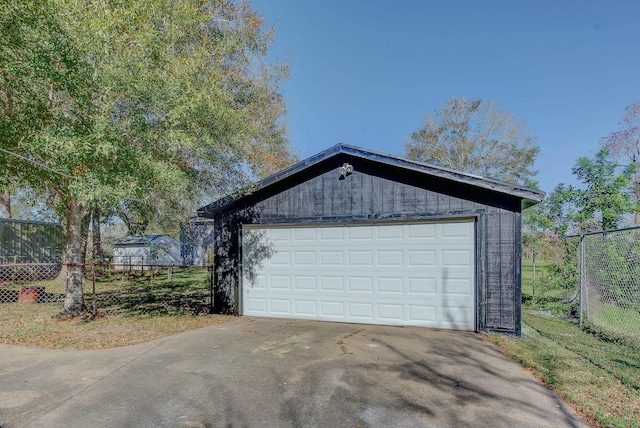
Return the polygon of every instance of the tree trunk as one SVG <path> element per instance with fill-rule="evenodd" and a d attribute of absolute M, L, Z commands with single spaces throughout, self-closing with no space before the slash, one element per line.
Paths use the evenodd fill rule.
<path fill-rule="evenodd" d="M 2 213 L 2 217 L 4 218 L 8 218 L 8 219 L 12 218 L 11 206 L 11 202 L 10 195 L 9 191 L 5 189 L 0 195 L 0 208 Z"/>
<path fill-rule="evenodd" d="M 100 221 L 101 213 L 99 209 L 95 209 L 92 214 L 93 250 L 93 258 L 101 260 L 103 259 L 103 255 L 101 243 L 101 228 Z"/>
<path fill-rule="evenodd" d="M 66 241 L 65 256 L 67 267 L 66 290 L 66 294 L 64 302 L 64 314 L 74 316 L 85 314 L 87 310 L 84 300 L 82 282 L 83 273 L 82 258 L 82 225 L 84 214 L 84 209 L 72 196 L 66 208 Z"/>

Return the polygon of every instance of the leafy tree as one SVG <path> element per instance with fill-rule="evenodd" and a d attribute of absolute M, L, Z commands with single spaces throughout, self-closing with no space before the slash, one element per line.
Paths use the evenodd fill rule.
<path fill-rule="evenodd" d="M 576 205 L 578 190 L 574 187 L 559 183 L 549 195 L 545 202 L 546 214 L 551 222 L 550 231 L 560 237 L 566 236 L 570 234 L 579 232 L 580 227 L 577 223 L 577 213 L 578 209 Z"/>
<path fill-rule="evenodd" d="M 617 173 L 617 163 L 611 159 L 608 148 L 603 147 L 596 154 L 593 159 L 582 157 L 578 158 L 572 172 L 585 185 L 584 189 L 571 188 L 572 194 L 577 210 L 574 217 L 581 225 L 582 232 L 596 229 L 605 230 L 616 229 L 622 216 L 633 211 L 633 206 L 625 190 L 629 184 L 635 172 L 635 164 L 631 164 L 621 172 Z"/>
<path fill-rule="evenodd" d="M 4 216 L 11 216 L 11 192 L 25 183 L 28 178 L 35 179 L 34 175 L 24 170 L 25 165 L 15 161 L 5 150 L 16 152 L 21 143 L 32 138 L 54 118 L 53 111 L 48 108 L 54 92 L 66 87 L 70 89 L 63 78 L 63 71 L 73 68 L 65 34 L 55 20 L 53 5 L 40 2 L 28 2 L 10 1 L 0 3 L 0 150 L 0 188 L 2 192 L 2 208 Z"/>
<path fill-rule="evenodd" d="M 536 225 L 546 229 L 553 250 L 547 268 L 543 273 L 540 283 L 541 289 L 574 289 L 578 282 L 578 274 L 576 257 L 578 240 L 567 239 L 567 236 L 580 230 L 580 225 L 577 216 L 578 211 L 577 202 L 577 189 L 571 186 L 567 186 L 561 183 L 557 185 L 543 202 L 534 208 L 540 207 L 539 217 L 535 221 Z M 574 295 L 573 299 L 575 304 L 578 295 Z"/>
<path fill-rule="evenodd" d="M 623 216 L 633 210 L 633 205 L 626 190 L 634 172 L 634 164 L 620 171 L 617 164 L 611 157 L 607 148 L 603 146 L 593 158 L 581 157 L 577 159 L 572 171 L 583 185 L 583 188 L 559 184 L 543 203 L 537 206 L 541 211 L 529 219 L 525 218 L 527 228 L 541 227 L 556 238 L 558 254 L 551 262 L 542 283 L 549 288 L 572 288 L 578 283 L 577 254 L 578 239 L 567 239 L 567 235 L 617 228 Z M 577 294 L 572 299 L 577 302 Z"/>
<path fill-rule="evenodd" d="M 37 190 L 31 187 L 19 187 L 11 192 L 11 206 L 13 217 L 17 219 L 26 220 L 30 220 L 46 222 L 60 222 L 60 219 L 56 212 L 49 207 L 47 202 L 51 202 L 55 194 L 50 191 Z"/>
<path fill-rule="evenodd" d="M 626 108 L 624 116 L 620 124 L 621 129 L 615 131 L 611 133 L 603 139 L 603 144 L 609 151 L 614 159 L 621 164 L 621 168 L 628 168 L 634 166 L 634 172 L 630 183 L 632 198 L 634 206 L 634 225 L 640 225 L 640 170 L 636 167 L 640 157 L 640 100 Z"/>
<path fill-rule="evenodd" d="M 532 269 L 532 283 L 533 295 L 535 295 L 537 267 L 536 262 L 542 246 L 544 245 L 544 238 L 553 225 L 553 221 L 547 213 L 548 209 L 548 200 L 546 199 L 540 203 L 526 209 L 522 212 L 523 230 L 522 239 L 523 243 L 523 247 L 531 249 Z M 537 182 L 530 181 L 526 185 L 531 188 L 538 188 Z"/>
<path fill-rule="evenodd" d="M 282 119 L 286 107 L 278 93 L 279 83 L 286 75 L 286 64 L 269 64 L 264 61 L 273 34 L 248 4 L 225 0 L 151 0 L 143 2 L 113 2 L 105 0 L 11 0 L 0 5 L 0 107 L 4 112 L 0 124 L 0 147 L 23 158 L 4 156 L 2 161 L 17 181 L 54 194 L 49 202 L 66 222 L 66 261 L 68 268 L 64 311 L 73 316 L 86 311 L 82 293 L 83 230 L 88 227 L 87 216 L 96 209 L 104 211 L 135 202 L 145 209 L 152 207 L 158 212 L 191 208 L 207 194 L 224 193 L 248 178 L 292 161 Z"/>
<path fill-rule="evenodd" d="M 411 159 L 470 173 L 491 177 L 514 183 L 521 184 L 536 173 L 531 169 L 539 150 L 534 139 L 525 129 L 524 122 L 510 113 L 498 109 L 494 103 L 476 99 L 469 99 L 462 97 L 453 97 L 440 110 L 436 110 L 427 116 L 421 128 L 412 133 L 409 141 L 405 146 L 406 156 Z"/>

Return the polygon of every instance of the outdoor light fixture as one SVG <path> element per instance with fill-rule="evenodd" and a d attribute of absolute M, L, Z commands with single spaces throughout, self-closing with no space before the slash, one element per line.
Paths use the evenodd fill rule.
<path fill-rule="evenodd" d="M 352 165 L 348 163 L 344 163 L 339 169 L 340 179 L 344 179 L 346 176 L 350 175 L 353 171 L 353 167 Z"/>

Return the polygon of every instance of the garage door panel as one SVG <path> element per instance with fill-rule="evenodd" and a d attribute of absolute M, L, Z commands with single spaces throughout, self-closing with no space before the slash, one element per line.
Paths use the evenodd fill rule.
<path fill-rule="evenodd" d="M 390 224 L 353 226 L 272 228 L 266 227 L 243 229 L 243 267 L 250 263 L 256 272 L 243 276 L 242 311 L 245 315 L 268 316 L 396 325 L 414 325 L 473 330 L 475 326 L 475 229 L 472 220 L 467 222 Z M 270 248 L 260 256 L 252 248 Z"/>
<path fill-rule="evenodd" d="M 417 239 L 421 240 L 427 238 L 434 239 L 436 236 L 436 224 L 417 224 L 415 225 L 409 225 L 407 229 L 408 229 L 407 237 L 409 240 L 413 239 Z"/>
<path fill-rule="evenodd" d="M 316 266 L 316 251 L 298 251 L 294 253 L 294 261 L 293 266 L 301 266 L 306 267 L 310 266 L 312 267 Z"/>
<path fill-rule="evenodd" d="M 246 309 L 251 312 L 257 315 L 267 315 L 267 298 L 258 298 L 246 297 Z"/>
<path fill-rule="evenodd" d="M 320 282 L 320 290 L 326 292 L 344 291 L 344 277 L 328 276 L 322 276 Z"/>
<path fill-rule="evenodd" d="M 460 227 L 460 223 L 441 223 L 441 236 L 447 238 L 461 238 L 465 239 L 473 236 L 473 227 Z"/>
<path fill-rule="evenodd" d="M 344 230 L 346 230 L 347 240 L 371 240 L 373 232 L 371 228 L 363 227 L 348 227 Z"/>
<path fill-rule="evenodd" d="M 378 304 L 378 319 L 382 320 L 391 321 L 395 321 L 399 323 L 405 321 L 405 305 L 401 304 Z"/>
<path fill-rule="evenodd" d="M 316 229 L 310 228 L 293 228 L 293 241 L 316 241 Z"/>
<path fill-rule="evenodd" d="M 419 278 L 408 278 L 408 294 L 428 294 L 435 295 L 437 290 L 437 282 L 435 278 L 417 277 Z"/>
<path fill-rule="evenodd" d="M 446 267 L 469 267 L 473 266 L 473 259 L 471 250 L 442 250 L 442 265 Z"/>
<path fill-rule="evenodd" d="M 378 235 L 377 233 L 379 239 L 394 239 L 403 238 L 403 233 L 405 229 L 402 225 L 390 225 L 385 227 L 377 229 Z"/>
<path fill-rule="evenodd" d="M 373 264 L 373 259 L 372 252 L 367 250 L 349 250 L 347 253 L 347 258 L 349 266 L 364 266 L 371 267 Z"/>
<path fill-rule="evenodd" d="M 338 301 L 329 301 L 323 300 L 320 304 L 320 316 L 326 319 L 343 319 L 345 314 L 344 306 L 344 302 Z"/>
<path fill-rule="evenodd" d="M 344 255 L 342 251 L 338 251 L 320 250 L 320 264 L 323 266 L 335 267 L 344 265 Z"/>
<path fill-rule="evenodd" d="M 373 321 L 373 304 L 364 302 L 347 302 L 347 316 L 351 319 L 369 322 Z"/>
<path fill-rule="evenodd" d="M 381 250 L 377 251 L 378 257 L 378 261 L 377 265 L 381 267 L 393 267 L 391 266 L 399 267 L 404 267 L 403 256 L 403 250 Z"/>
<path fill-rule="evenodd" d="M 267 289 L 267 276 L 263 274 L 259 274 L 261 275 L 256 275 L 253 280 L 254 281 L 245 281 L 244 285 L 246 289 L 253 290 L 263 290 L 263 291 Z"/>
<path fill-rule="evenodd" d="M 283 299 L 271 298 L 269 301 L 270 311 L 275 314 L 291 314 L 291 301 L 288 299 Z"/>
<path fill-rule="evenodd" d="M 269 289 L 279 289 L 290 290 L 290 283 L 291 277 L 287 275 L 271 275 L 269 278 Z"/>
<path fill-rule="evenodd" d="M 448 296 L 469 296 L 473 289 L 470 279 L 448 279 L 443 282 L 443 288 L 442 293 L 445 299 Z"/>
<path fill-rule="evenodd" d="M 314 316 L 318 313 L 316 307 L 317 305 L 315 300 L 304 300 L 298 299 L 300 300 L 295 300 L 294 305 L 294 310 L 292 314 L 293 315 Z"/>
<path fill-rule="evenodd" d="M 393 295 L 397 295 L 402 296 L 404 293 L 404 286 L 405 280 L 401 277 L 378 277 L 378 286 L 377 291 L 382 294 Z"/>
<path fill-rule="evenodd" d="M 333 241 L 337 240 L 342 241 L 344 240 L 343 228 L 335 227 L 331 228 L 320 228 L 320 241 Z"/>
<path fill-rule="evenodd" d="M 296 275 L 294 278 L 294 290 L 304 292 L 315 292 L 317 288 L 316 283 L 316 276 L 300 276 Z"/>
<path fill-rule="evenodd" d="M 290 251 L 283 251 L 281 250 L 274 253 L 273 256 L 266 261 L 266 264 L 270 266 L 281 266 L 290 267 L 291 263 Z"/>
<path fill-rule="evenodd" d="M 347 291 L 357 293 L 369 293 L 369 294 L 373 292 L 373 278 L 369 277 L 351 276 L 348 279 L 348 284 Z"/>
<path fill-rule="evenodd" d="M 429 267 L 436 267 L 436 250 L 413 250 L 408 250 L 408 263 L 412 266 Z"/>
<path fill-rule="evenodd" d="M 442 306 L 443 317 L 442 315 L 443 321 L 442 322 L 445 326 L 449 326 L 451 328 L 460 328 L 460 326 L 468 325 L 472 321 L 473 317 L 472 311 L 465 307 L 455 306 Z"/>
<path fill-rule="evenodd" d="M 437 310 L 436 305 L 409 305 L 408 307 L 409 319 L 430 326 L 435 326 L 437 317 L 436 318 Z"/>

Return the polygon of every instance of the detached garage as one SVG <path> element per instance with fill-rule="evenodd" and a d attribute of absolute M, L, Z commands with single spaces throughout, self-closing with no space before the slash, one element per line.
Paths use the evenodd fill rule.
<path fill-rule="evenodd" d="M 248 315 L 390 325 L 412 325 L 451 329 L 520 333 L 520 268 L 521 210 L 542 200 L 542 192 L 490 179 L 412 161 L 343 144 L 340 144 L 261 181 L 244 194 L 226 197 L 200 209 L 199 216 L 215 219 L 215 309 L 219 312 Z"/>

